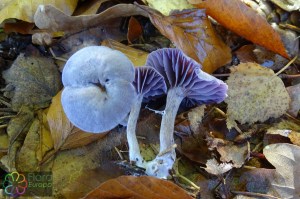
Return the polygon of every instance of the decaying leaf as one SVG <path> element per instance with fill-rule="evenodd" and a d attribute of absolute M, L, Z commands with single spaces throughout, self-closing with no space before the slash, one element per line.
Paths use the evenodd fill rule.
<path fill-rule="evenodd" d="M 110 1 L 108 0 L 89 0 L 84 2 L 78 6 L 77 7 L 73 14 L 74 16 L 83 15 L 87 15 L 96 14 L 98 10 L 102 3 L 107 2 L 105 1 Z"/>
<path fill-rule="evenodd" d="M 192 109 L 188 112 L 188 120 L 189 118 L 191 128 L 193 132 L 197 132 L 199 128 L 199 125 L 201 122 L 205 112 L 204 111 L 206 107 L 207 106 L 203 105 Z"/>
<path fill-rule="evenodd" d="M 290 129 L 277 129 L 273 127 L 269 128 L 266 134 L 271 135 L 278 135 L 289 138 L 292 143 L 296 145 L 300 146 L 300 133 L 294 130 Z"/>
<path fill-rule="evenodd" d="M 135 15 L 146 15 L 144 11 L 136 6 L 131 4 L 119 4 L 109 8 L 103 12 L 99 14 L 92 15 L 72 16 L 67 15 L 58 9 L 50 5 L 40 6 L 34 16 L 34 21 L 37 27 L 41 29 L 47 30 L 52 32 L 56 32 L 61 31 L 66 32 L 81 31 L 98 25 L 102 23 L 106 22 L 111 19 Z"/>
<path fill-rule="evenodd" d="M 181 198 L 189 199 L 193 198 L 184 190 L 173 183 L 165 180 L 163 180 L 148 176 L 142 176 L 138 177 L 132 176 L 120 176 L 120 177 L 107 181 L 102 184 L 97 188 L 88 194 L 84 197 L 85 199 L 98 198 L 106 199 L 111 198 L 133 198 L 137 199 L 154 198 L 166 199 L 170 198 L 175 199 L 183 199 Z"/>
<path fill-rule="evenodd" d="M 106 133 L 95 134 L 82 131 L 76 127 L 69 121 L 64 112 L 61 103 L 61 91 L 52 99 L 52 103 L 50 106 L 47 115 L 48 124 L 50 129 L 51 135 L 54 142 L 54 148 L 56 151 L 61 149 L 61 150 L 79 147 L 84 146 L 96 140 L 100 139 L 106 135 Z"/>
<path fill-rule="evenodd" d="M 274 3 L 281 8 L 285 10 L 290 12 L 296 10 L 300 10 L 300 1 L 296 0 L 270 0 Z"/>
<path fill-rule="evenodd" d="M 227 81 L 228 87 L 228 96 L 225 101 L 228 105 L 227 110 L 227 115 L 230 120 L 236 120 L 243 124 L 248 123 L 252 124 L 257 121 L 263 122 L 272 117 L 276 118 L 285 113 L 289 106 L 290 101 L 289 96 L 281 79 L 275 75 L 273 71 L 254 63 L 243 63 L 231 69 L 231 74 Z"/>
<path fill-rule="evenodd" d="M 22 105 L 27 105 L 32 106 L 37 109 L 47 107 L 51 101 L 52 97 L 60 90 L 61 84 L 60 75 L 52 59 L 44 57 L 37 55 L 25 56 L 24 54 L 20 54 L 11 67 L 11 68 L 3 72 L 3 77 L 6 81 L 7 84 L 4 90 L 7 97 L 12 98 L 12 108 L 16 111 L 18 111 Z"/>
<path fill-rule="evenodd" d="M 128 24 L 127 39 L 130 45 L 133 41 L 138 40 L 141 36 L 143 32 L 143 31 L 142 27 L 137 19 L 133 17 L 130 17 Z"/>
<path fill-rule="evenodd" d="M 207 161 L 205 170 L 209 173 L 214 175 L 218 175 L 217 176 L 224 174 L 222 173 L 225 173 L 233 168 L 233 165 L 230 163 L 218 163 L 216 159 L 212 158 L 214 159 L 211 159 Z"/>
<path fill-rule="evenodd" d="M 288 111 L 290 114 L 296 117 L 299 111 L 300 107 L 300 84 L 295 84 L 297 85 L 291 86 L 286 88 L 291 98 L 291 102 L 290 107 Z"/>
<path fill-rule="evenodd" d="M 73 13 L 77 4 L 78 0 L 63 0 L 65 1 L 57 0 L 37 0 L 33 1 L 21 0 L 1 0 L 0 9 L 0 25 L 5 19 L 14 18 L 29 22 L 33 22 L 33 16 L 39 5 L 51 5 L 57 8 L 65 13 L 65 14 L 70 15 Z"/>
<path fill-rule="evenodd" d="M 19 22 L 11 23 L 5 23 L 4 26 L 4 31 L 8 34 L 13 32 L 23 34 L 31 34 L 33 33 L 32 29 L 33 29 L 35 25 L 32 23 L 30 23 L 22 21 L 17 21 Z"/>
<path fill-rule="evenodd" d="M 162 13 L 163 14 L 167 16 L 169 15 L 171 11 L 176 10 L 181 10 L 194 8 L 194 6 L 188 3 L 187 0 L 146 0 L 146 1 L 150 7 L 155 9 Z"/>
<path fill-rule="evenodd" d="M 300 157 L 300 147 L 290 144 L 282 143 L 277 144 L 272 144 L 265 147 L 263 151 L 264 154 L 267 159 L 276 169 L 275 177 L 272 182 L 272 186 L 275 191 L 279 194 L 281 198 L 300 198 L 300 181 L 298 177 L 300 174 L 300 169 L 299 165 Z"/>
<path fill-rule="evenodd" d="M 209 73 L 211 73 L 220 67 L 226 64 L 231 61 L 231 52 L 229 47 L 225 45 L 223 41 L 218 37 L 205 13 L 205 10 L 195 9 L 185 10 L 178 12 L 174 12 L 170 14 L 172 15 L 166 17 L 154 10 L 148 7 L 143 6 L 142 8 L 146 10 L 149 14 L 151 21 L 154 25 L 161 33 L 163 35 L 170 39 L 174 43 L 177 48 L 181 49 L 184 53 L 198 62 L 203 66 L 203 70 Z"/>
<path fill-rule="evenodd" d="M 259 15 L 252 9 L 240 0 L 208 0 L 204 1 L 200 0 L 187 0 L 192 4 L 193 4 L 199 8 L 206 9 L 207 14 L 214 18 L 215 20 L 228 29 L 249 40 L 256 44 L 260 45 L 284 57 L 288 58 L 288 55 L 283 44 L 279 35 L 270 25 L 264 18 Z"/>
<path fill-rule="evenodd" d="M 138 49 L 133 48 L 129 46 L 127 46 L 121 43 L 111 39 L 106 39 L 108 40 L 104 40 L 101 44 L 103 45 L 122 52 L 123 53 L 133 62 L 134 66 L 141 66 L 145 65 L 147 57 L 148 57 L 148 53 Z"/>

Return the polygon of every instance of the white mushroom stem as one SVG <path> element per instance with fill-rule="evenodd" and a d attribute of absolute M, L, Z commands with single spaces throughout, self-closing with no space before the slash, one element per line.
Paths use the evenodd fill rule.
<path fill-rule="evenodd" d="M 144 160 L 140 153 L 140 150 L 138 142 L 136 135 L 136 130 L 137 120 L 139 115 L 142 102 L 143 96 L 139 95 L 137 98 L 136 102 L 132 106 L 128 121 L 127 128 L 127 139 L 129 147 L 129 158 L 131 162 L 135 162 L 136 165 L 140 167 L 143 167 Z"/>
<path fill-rule="evenodd" d="M 175 120 L 177 113 L 178 109 L 181 103 L 184 98 L 184 94 L 182 88 L 173 88 L 168 91 L 166 104 L 165 113 L 162 118 L 161 126 L 160 131 L 160 152 L 158 156 L 153 160 L 147 163 L 145 167 L 146 167 L 146 174 L 148 175 L 155 176 L 159 178 L 163 178 L 166 179 L 169 175 L 169 170 L 172 169 L 174 163 L 176 159 L 176 155 L 174 147 L 172 147 L 174 143 L 174 135 L 173 137 Z"/>
<path fill-rule="evenodd" d="M 168 91 L 167 96 L 166 106 L 165 109 L 165 113 L 162 118 L 161 126 L 160 131 L 160 153 L 161 153 L 169 149 L 174 143 L 174 139 L 173 135 L 174 131 L 174 125 L 177 112 L 181 103 L 184 98 L 184 96 L 181 88 L 173 88 Z M 173 150 L 175 154 L 175 149 L 173 149 Z"/>

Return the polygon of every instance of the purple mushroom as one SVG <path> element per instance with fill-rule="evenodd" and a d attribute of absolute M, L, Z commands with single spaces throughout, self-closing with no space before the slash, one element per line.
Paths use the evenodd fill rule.
<path fill-rule="evenodd" d="M 147 164 L 146 173 L 149 175 L 156 176 L 160 178 L 167 178 L 169 175 L 169 170 L 172 169 L 176 156 L 175 149 L 171 147 L 174 143 L 173 135 L 175 118 L 179 107 L 183 99 L 185 99 L 191 103 L 201 105 L 201 104 L 218 103 L 222 102 L 227 95 L 227 85 L 222 81 L 206 73 L 201 70 L 201 65 L 192 59 L 183 54 L 183 52 L 178 49 L 165 48 L 157 50 L 149 54 L 146 64 L 156 69 L 165 79 L 168 88 L 166 105 L 164 114 L 162 118 L 160 133 L 160 152 L 161 156 L 158 156 L 153 160 Z"/>
<path fill-rule="evenodd" d="M 135 69 L 135 78 L 133 84 L 135 88 L 137 94 L 137 98 L 131 109 L 128 121 L 127 128 L 127 138 L 129 146 L 129 157 L 130 161 L 135 162 L 136 165 L 140 167 L 144 167 L 144 161 L 140 153 L 138 142 L 136 136 L 136 125 L 140 110 L 142 102 L 151 100 L 153 97 L 162 95 L 162 94 L 166 93 L 167 88 L 163 77 L 153 68 L 144 66 L 145 67 L 139 67 Z"/>
<path fill-rule="evenodd" d="M 78 51 L 70 57 L 65 66 L 62 73 L 62 80 L 65 87 L 63 91 L 61 100 L 64 111 L 71 122 L 79 128 L 85 131 L 96 133 L 104 132 L 110 130 L 123 121 L 130 111 L 132 105 L 136 96 L 132 83 L 134 79 L 134 68 L 132 62 L 121 52 L 102 46 L 89 46 Z"/>

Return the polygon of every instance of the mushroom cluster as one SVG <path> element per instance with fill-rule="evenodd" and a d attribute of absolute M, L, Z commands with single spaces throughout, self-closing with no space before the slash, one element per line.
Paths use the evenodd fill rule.
<path fill-rule="evenodd" d="M 63 83 L 65 87 L 62 96 L 62 103 L 65 113 L 72 123 L 83 130 L 95 133 L 99 133 L 107 131 L 113 128 L 124 120 L 129 115 L 127 126 L 127 136 L 129 147 L 129 159 L 138 166 L 146 169 L 146 174 L 162 178 L 167 178 L 176 158 L 175 148 L 172 148 L 174 141 L 173 135 L 175 118 L 179 107 L 183 99 L 186 103 L 197 105 L 222 102 L 227 95 L 227 85 L 222 81 L 202 71 L 200 64 L 185 55 L 178 49 L 165 48 L 157 50 L 149 54 L 146 65 L 135 69 L 130 61 L 125 55 L 118 51 L 102 46 L 91 46 L 80 50 L 70 57 L 65 66 L 62 75 Z M 140 153 L 139 145 L 136 136 L 136 126 L 142 102 L 148 101 L 167 92 L 167 97 L 166 106 L 162 118 L 160 132 L 160 152 L 155 159 L 146 163 Z"/>

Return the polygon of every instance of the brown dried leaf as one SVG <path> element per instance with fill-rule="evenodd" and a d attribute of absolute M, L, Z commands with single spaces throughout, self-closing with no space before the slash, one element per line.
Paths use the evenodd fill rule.
<path fill-rule="evenodd" d="M 192 4 L 193 4 L 199 8 L 206 9 L 207 14 L 214 18 L 215 20 L 228 29 L 249 40 L 256 44 L 260 45 L 284 57 L 288 58 L 288 55 L 283 44 L 279 35 L 270 25 L 264 18 L 259 15 L 252 9 L 240 0 L 208 0 L 204 1 L 200 0 L 187 0 Z"/>
<path fill-rule="evenodd" d="M 136 18 L 132 17 L 131 17 L 129 21 L 128 28 L 127 37 L 127 41 L 128 39 L 129 44 L 132 44 L 132 42 L 138 39 L 139 39 L 143 32 L 142 27 Z"/>
<path fill-rule="evenodd" d="M 151 198 L 170 199 L 168 198 L 177 199 L 183 199 L 181 198 L 189 199 L 193 198 L 184 190 L 173 183 L 169 181 L 163 180 L 148 176 L 142 176 L 138 177 L 132 176 L 122 176 L 120 177 L 106 181 L 97 188 L 88 194 L 84 197 L 85 199 L 96 198 L 106 199 L 111 198 L 124 198 L 147 199 Z"/>
<path fill-rule="evenodd" d="M 101 45 L 106 46 L 111 48 L 122 52 L 123 53 L 133 62 L 134 66 L 141 66 L 145 65 L 147 57 L 148 57 L 148 53 L 138 49 L 133 48 L 129 46 L 127 46 L 121 43 L 111 39 L 107 39 L 102 42 Z"/>
<path fill-rule="evenodd" d="M 52 99 L 52 103 L 50 106 L 47 114 L 47 118 L 50 130 L 54 143 L 54 148 L 56 151 L 59 150 L 81 147 L 86 145 L 96 140 L 100 139 L 106 135 L 106 133 L 94 134 L 85 132 L 77 128 L 69 121 L 64 112 L 61 103 L 61 91 Z"/>
<path fill-rule="evenodd" d="M 225 101 L 228 105 L 227 110 L 228 119 L 232 121 L 236 120 L 243 124 L 248 123 L 252 124 L 257 121 L 263 122 L 272 117 L 276 118 L 285 113 L 289 106 L 290 101 L 289 96 L 281 79 L 275 75 L 273 71 L 267 68 L 265 68 L 255 63 L 240 63 L 238 66 L 231 68 L 231 74 L 226 83 L 228 84 L 228 96 Z"/>
<path fill-rule="evenodd" d="M 196 9 L 192 9 L 175 12 L 171 13 L 171 15 L 166 17 L 154 10 L 148 7 L 141 7 L 147 11 L 151 20 L 154 25 L 162 34 L 168 38 L 174 43 L 176 47 L 181 49 L 184 53 L 198 62 L 203 66 L 203 70 L 209 73 L 211 73 L 220 67 L 226 64 L 231 61 L 231 51 L 229 47 L 225 45 L 223 41 L 217 36 L 212 26 L 205 13 L 205 10 Z"/>
<path fill-rule="evenodd" d="M 47 30 L 53 32 L 63 31 L 66 32 L 81 31 L 98 25 L 108 21 L 108 20 L 116 18 L 129 16 L 136 15 L 146 15 L 145 12 L 136 6 L 131 4 L 119 4 L 109 8 L 103 12 L 99 14 L 91 15 L 73 16 L 69 16 L 65 14 L 51 5 L 40 6 L 37 10 L 34 16 L 34 21 L 37 27 L 41 29 Z"/>
<path fill-rule="evenodd" d="M 96 14 L 98 10 L 102 3 L 107 2 L 105 1 L 110 1 L 108 0 L 88 0 L 90 1 L 86 1 L 80 4 L 80 6 L 77 6 L 77 7 L 73 14 L 74 16 L 83 15 L 87 15 Z"/>
<path fill-rule="evenodd" d="M 23 34 L 32 34 L 33 32 L 32 30 L 34 27 L 35 26 L 34 23 L 30 23 L 23 21 L 17 21 L 19 22 L 11 23 L 5 23 L 4 26 L 4 30 L 6 34 L 11 33 L 13 32 Z"/>

